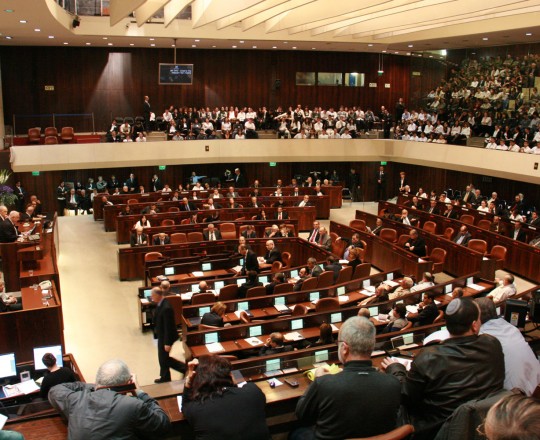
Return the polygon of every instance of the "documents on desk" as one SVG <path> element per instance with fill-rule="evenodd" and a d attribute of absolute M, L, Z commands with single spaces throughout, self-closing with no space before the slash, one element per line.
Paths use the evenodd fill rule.
<path fill-rule="evenodd" d="M 290 312 L 290 308 L 288 306 L 284 305 L 275 305 L 274 307 L 281 313 L 285 313 Z"/>
<path fill-rule="evenodd" d="M 345 295 L 342 295 L 338 296 L 339 303 L 344 303 L 348 301 L 349 301 L 349 296 Z"/>
<path fill-rule="evenodd" d="M 407 312 L 412 313 L 418 313 L 419 307 L 415 305 L 407 305 L 406 308 Z"/>
<path fill-rule="evenodd" d="M 472 288 L 473 290 L 480 291 L 484 290 L 484 287 L 481 286 L 474 283 L 470 283 L 472 284 L 468 284 L 466 287 Z"/>
<path fill-rule="evenodd" d="M 183 301 L 190 301 L 193 295 L 193 292 L 186 292 L 188 293 L 183 293 L 180 295 Z"/>
<path fill-rule="evenodd" d="M 393 362 L 397 362 L 405 366 L 407 370 L 408 371 L 409 371 L 411 367 L 412 361 L 411 359 L 408 359 L 396 357 L 392 356 L 394 357 L 390 357 L 390 360 Z"/>
<path fill-rule="evenodd" d="M 284 334 L 284 339 L 287 341 L 299 341 L 305 339 L 299 332 L 292 332 Z"/>
<path fill-rule="evenodd" d="M 338 332 L 339 330 L 339 329 L 335 324 L 331 324 L 331 329 L 332 327 L 333 332 Z"/>
<path fill-rule="evenodd" d="M 369 297 L 370 297 L 376 294 L 375 289 L 371 290 L 372 289 L 364 289 L 359 292 Z"/>
<path fill-rule="evenodd" d="M 200 271 L 193 271 L 192 274 L 194 277 L 200 277 L 204 276 L 204 272 Z"/>
<path fill-rule="evenodd" d="M 251 337 L 249 338 L 243 339 L 252 346 L 259 346 L 263 344 L 263 341 L 262 341 L 256 337 Z"/>
<path fill-rule="evenodd" d="M 224 351 L 224 349 L 221 343 L 217 342 L 213 343 L 207 344 L 206 345 L 207 350 L 211 353 L 215 353 Z"/>
<path fill-rule="evenodd" d="M 6 397 L 11 397 L 19 395 L 24 395 L 39 391 L 40 387 L 36 383 L 34 380 L 30 380 L 22 382 L 12 385 L 7 385 L 3 387 L 3 391 Z"/>
<path fill-rule="evenodd" d="M 238 265 L 234 267 L 231 269 L 237 273 L 240 273 L 242 269 L 242 266 L 240 265 Z"/>
<path fill-rule="evenodd" d="M 384 284 L 392 288 L 394 288 L 400 285 L 399 283 L 392 280 L 386 280 L 381 283 Z"/>

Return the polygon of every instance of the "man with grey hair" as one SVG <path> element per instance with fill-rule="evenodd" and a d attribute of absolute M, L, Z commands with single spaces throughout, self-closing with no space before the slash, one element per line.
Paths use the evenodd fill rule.
<path fill-rule="evenodd" d="M 518 388 L 524 391 L 529 397 L 533 393 L 537 385 L 540 384 L 540 364 L 537 358 L 519 330 L 504 319 L 497 316 L 496 308 L 493 302 L 490 298 L 478 298 L 474 300 L 479 307 L 481 323 L 479 334 L 488 334 L 498 339 L 501 344 L 504 355 L 505 367 L 504 389 L 511 390 L 514 388 Z"/>
<path fill-rule="evenodd" d="M 155 400 L 139 389 L 134 390 L 135 397 L 118 393 L 123 389 L 136 386 L 134 379 L 127 365 L 121 360 L 116 359 L 105 362 L 98 370 L 95 385 L 80 382 L 66 383 L 55 386 L 49 391 L 49 400 L 53 407 L 61 413 L 68 421 L 68 440 L 76 440 L 93 439 L 91 440 L 128 439 L 146 437 L 158 438 L 166 434 L 170 427 L 170 421 L 167 415 Z"/>
<path fill-rule="evenodd" d="M 8 216 L 8 208 L 4 205 L 0 205 L 0 222 L 6 221 Z"/>
<path fill-rule="evenodd" d="M 0 222 L 0 243 L 11 243 L 16 241 L 19 237 L 19 233 L 15 223 L 19 223 L 20 216 L 19 212 L 15 211 L 11 211 L 8 216 L 6 220 Z"/>
<path fill-rule="evenodd" d="M 348 319 L 341 327 L 338 338 L 338 356 L 344 367 L 342 372 L 331 376 L 323 367 L 316 370 L 316 378 L 300 399 L 296 408 L 297 417 L 302 424 L 314 426 L 300 428 L 292 434 L 291 439 L 339 439 L 355 437 L 370 437 L 390 431 L 396 427 L 400 400 L 400 382 L 395 378 L 381 373 L 372 367 L 371 356 L 375 342 L 375 327 L 367 318 L 355 316 Z"/>
<path fill-rule="evenodd" d="M 514 278 L 512 274 L 508 274 L 504 276 L 503 280 L 495 279 L 498 284 L 498 286 L 489 293 L 487 297 L 492 299 L 496 303 L 504 301 L 508 298 L 516 294 L 517 290 L 514 284 Z"/>

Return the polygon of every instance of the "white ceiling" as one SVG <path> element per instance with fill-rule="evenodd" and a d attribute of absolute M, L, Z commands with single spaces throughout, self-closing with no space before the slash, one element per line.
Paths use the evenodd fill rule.
<path fill-rule="evenodd" d="M 169 47 L 213 49 L 265 49 L 372 52 L 386 51 L 405 55 L 413 51 L 421 51 L 517 44 L 540 41 L 540 0 L 451 0 L 352 0 L 341 2 L 333 0 L 110 0 L 110 17 L 80 16 L 80 27 L 72 28 L 73 16 L 64 10 L 53 0 L 0 0 L 0 45 L 123 47 Z M 176 18 L 184 6 L 191 6 L 192 20 L 181 20 Z M 159 10 L 163 18 L 152 18 Z"/>

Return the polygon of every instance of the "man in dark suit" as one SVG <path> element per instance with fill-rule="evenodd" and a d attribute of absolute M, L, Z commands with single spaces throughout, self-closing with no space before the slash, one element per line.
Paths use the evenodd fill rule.
<path fill-rule="evenodd" d="M 257 238 L 257 235 L 255 229 L 253 225 L 247 225 L 247 227 L 243 232 L 242 230 L 241 236 L 242 236 L 247 239 Z"/>
<path fill-rule="evenodd" d="M 274 294 L 274 287 L 280 284 L 284 284 L 286 282 L 284 273 L 280 272 L 279 272 L 274 275 L 272 282 L 271 282 L 265 286 L 267 295 L 271 295 Z"/>
<path fill-rule="evenodd" d="M 179 207 L 181 212 L 191 211 L 195 211 L 196 209 L 195 205 L 191 202 L 190 203 L 186 197 L 184 197 L 181 202 Z"/>
<path fill-rule="evenodd" d="M 318 243 L 319 239 L 319 234 L 320 224 L 318 221 L 314 221 L 313 224 L 313 228 L 309 234 L 308 239 L 309 243 Z"/>
<path fill-rule="evenodd" d="M 132 172 L 129 177 L 124 184 L 124 185 L 128 187 L 130 193 L 131 192 L 135 192 L 135 190 L 139 188 L 138 182 L 134 174 Z"/>
<path fill-rule="evenodd" d="M 244 260 L 243 267 L 242 265 L 241 275 L 246 275 L 250 271 L 255 271 L 257 274 L 260 270 L 259 265 L 256 254 L 252 251 L 248 249 L 246 245 L 239 245 L 239 253 L 243 256 Z"/>
<path fill-rule="evenodd" d="M 17 228 L 15 225 L 18 221 L 19 223 L 20 216 L 19 212 L 15 211 L 11 211 L 5 221 L 0 222 L 0 243 L 10 243 L 14 242 L 18 239 L 19 235 Z"/>
<path fill-rule="evenodd" d="M 30 204 L 29 204 L 24 212 L 20 214 L 20 222 L 24 223 L 25 222 L 30 222 L 33 220 L 34 214 L 34 206 Z"/>
<path fill-rule="evenodd" d="M 236 168 L 235 171 L 235 175 L 234 182 L 235 180 L 234 186 L 237 188 L 247 187 L 247 182 L 245 177 L 242 173 L 241 175 L 239 168 Z"/>
<path fill-rule="evenodd" d="M 462 200 L 463 204 L 467 204 L 467 203 L 471 204 L 475 204 L 476 200 L 476 196 L 474 190 L 475 189 L 470 186 L 472 185 L 467 185 L 464 193 L 462 197 Z"/>
<path fill-rule="evenodd" d="M 309 273 L 307 269 L 302 267 L 299 271 L 299 278 L 295 283 L 293 289 L 293 291 L 298 291 L 302 290 L 303 283 L 308 277 L 309 279 Z"/>
<path fill-rule="evenodd" d="M 275 244 L 273 240 L 268 240 L 266 243 L 266 247 L 267 251 L 264 258 L 266 264 L 271 264 L 275 261 L 279 261 L 282 262 L 281 252 L 275 247 Z"/>
<path fill-rule="evenodd" d="M 374 235 L 379 236 L 380 232 L 383 227 L 383 224 L 382 219 L 378 218 L 376 220 L 376 224 L 375 228 L 372 229 L 371 232 Z"/>
<path fill-rule="evenodd" d="M 258 280 L 258 275 L 257 271 L 253 270 L 251 270 L 247 272 L 247 278 L 245 283 L 239 286 L 238 291 L 238 298 L 245 298 L 248 290 L 254 287 L 258 287 L 264 285 L 259 281 Z"/>
<path fill-rule="evenodd" d="M 215 228 L 214 224 L 210 223 L 208 226 L 208 230 L 207 231 L 203 231 L 203 236 L 205 241 L 213 241 L 218 240 L 222 238 L 221 233 L 220 231 Z"/>
<path fill-rule="evenodd" d="M 148 238 L 147 234 L 142 231 L 144 231 L 143 227 L 138 227 L 135 232 L 131 234 L 130 243 L 131 247 L 141 246 L 145 246 L 148 245 Z"/>
<path fill-rule="evenodd" d="M 144 96 L 143 111 L 145 130 L 148 131 L 150 130 L 150 121 L 151 107 L 148 96 Z"/>
<path fill-rule="evenodd" d="M 452 240 L 457 244 L 461 244 L 459 245 L 467 246 L 468 243 L 471 238 L 471 234 L 469 233 L 466 225 L 462 225 L 456 237 Z"/>
<path fill-rule="evenodd" d="M 296 206 L 300 207 L 304 207 L 313 206 L 309 199 L 309 194 L 308 196 L 307 194 L 303 196 L 303 200 L 300 200 L 302 201 L 296 203 Z"/>
<path fill-rule="evenodd" d="M 170 368 L 185 374 L 186 368 L 185 364 L 175 359 L 170 357 L 170 353 L 173 343 L 179 339 L 178 333 L 175 320 L 174 311 L 168 300 L 164 298 L 162 290 L 158 287 L 152 288 L 151 296 L 152 302 L 157 304 L 154 314 L 154 337 L 158 342 L 158 356 L 160 367 L 160 377 L 154 381 L 156 383 L 171 382 Z"/>
<path fill-rule="evenodd" d="M 330 251 L 332 250 L 332 240 L 327 230 L 324 226 L 322 226 L 319 231 L 319 237 L 318 246 L 325 250 Z"/>
<path fill-rule="evenodd" d="M 403 171 L 401 171 L 400 174 L 399 185 L 398 183 L 399 192 L 402 193 L 406 191 L 406 186 L 410 186 L 407 178 L 406 177 L 406 173 Z"/>
<path fill-rule="evenodd" d="M 221 209 L 222 207 L 223 206 L 218 203 L 214 203 L 214 199 L 213 198 L 209 198 L 207 202 L 208 206 L 208 208 L 206 209 L 212 210 L 217 209 Z"/>
<path fill-rule="evenodd" d="M 427 212 L 430 214 L 436 215 L 440 215 L 440 211 L 437 206 L 437 201 L 435 200 L 430 200 L 430 205 L 427 209 Z"/>
<path fill-rule="evenodd" d="M 156 245 L 165 245 L 170 244 L 170 238 L 166 233 L 162 232 L 153 237 L 153 244 Z"/>
<path fill-rule="evenodd" d="M 331 256 L 330 256 L 326 258 L 326 263 L 327 263 L 324 267 L 325 272 L 326 271 L 333 271 L 334 275 L 334 282 L 336 281 L 342 268 L 342 266 L 336 261 L 335 257 Z"/>
<path fill-rule="evenodd" d="M 418 233 L 414 228 L 410 232 L 410 238 L 405 244 L 405 248 L 419 257 L 426 257 L 426 247 L 424 239 L 418 235 Z"/>
<path fill-rule="evenodd" d="M 289 216 L 287 212 L 283 210 L 283 207 L 279 205 L 275 214 L 275 219 L 280 220 L 285 220 L 289 219 Z"/>
<path fill-rule="evenodd" d="M 264 356 L 276 354 L 284 352 L 290 351 L 294 348 L 291 346 L 284 346 L 284 338 L 282 334 L 278 332 L 270 334 L 270 336 L 266 341 L 263 347 L 260 348 L 259 355 Z"/>
<path fill-rule="evenodd" d="M 514 227 L 511 231 L 509 235 L 510 237 L 517 241 L 524 242 L 526 241 L 526 235 L 524 231 L 522 230 L 522 226 L 521 222 L 514 222 Z"/>
<path fill-rule="evenodd" d="M 157 192 L 162 190 L 163 188 L 163 184 L 162 184 L 160 179 L 159 178 L 156 174 L 154 174 L 151 180 L 150 185 L 150 191 Z"/>
<path fill-rule="evenodd" d="M 530 221 L 529 219 L 528 224 L 535 227 L 539 227 L 540 225 L 540 217 L 539 217 L 537 212 L 536 211 L 532 211 Z"/>
<path fill-rule="evenodd" d="M 385 200 L 386 198 L 386 174 L 384 168 L 384 166 L 380 166 L 379 169 L 376 174 L 376 190 L 375 201 L 381 200 Z"/>
<path fill-rule="evenodd" d="M 447 203 L 445 212 L 443 213 L 443 217 L 444 216 L 451 219 L 456 219 L 458 218 L 458 214 L 454 209 L 453 211 L 453 206 L 452 204 L 448 204 Z"/>
<path fill-rule="evenodd" d="M 25 201 L 26 193 L 21 185 L 20 181 L 17 181 L 13 190 L 13 192 L 17 197 L 17 208 L 20 212 L 24 210 L 24 205 Z"/>
<path fill-rule="evenodd" d="M 318 265 L 316 260 L 313 256 L 307 259 L 308 272 L 311 277 L 317 277 L 323 272 L 322 268 Z"/>

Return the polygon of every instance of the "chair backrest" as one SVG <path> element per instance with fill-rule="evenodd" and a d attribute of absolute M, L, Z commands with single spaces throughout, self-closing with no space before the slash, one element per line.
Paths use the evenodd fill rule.
<path fill-rule="evenodd" d="M 175 319 L 175 323 L 177 327 L 182 324 L 183 305 L 183 301 L 181 297 L 181 296 L 172 295 L 166 297 L 167 300 L 171 305 L 173 309 Z"/>
<path fill-rule="evenodd" d="M 492 247 L 491 252 L 491 257 L 495 258 L 498 260 L 505 260 L 507 252 L 507 248 L 503 246 L 499 245 L 496 245 Z"/>
<path fill-rule="evenodd" d="M 247 311 L 242 310 L 240 313 L 240 318 L 241 322 L 245 323 L 249 323 L 251 322 L 251 318 L 249 316 L 246 312 Z"/>
<path fill-rule="evenodd" d="M 329 287 L 334 284 L 334 272 L 332 271 L 324 271 L 319 275 L 318 279 L 317 288 L 322 288 Z"/>
<path fill-rule="evenodd" d="M 273 262 L 271 268 L 271 272 L 274 273 L 281 271 L 282 267 L 283 266 L 281 262 L 276 260 L 276 261 Z"/>
<path fill-rule="evenodd" d="M 305 305 L 301 304 L 296 304 L 293 309 L 292 314 L 292 316 L 296 316 L 307 315 L 309 311 L 309 310 Z"/>
<path fill-rule="evenodd" d="M 318 282 L 318 278 L 316 277 L 311 277 L 307 278 L 303 281 L 301 290 L 309 290 L 316 289 L 317 287 Z"/>
<path fill-rule="evenodd" d="M 414 429 L 413 425 L 407 424 L 408 425 L 403 425 L 389 432 L 375 436 L 359 438 L 349 439 L 347 440 L 401 440 L 405 439 L 414 433 Z"/>
<path fill-rule="evenodd" d="M 28 141 L 33 143 L 40 142 L 41 136 L 41 132 L 40 128 L 39 128 L 35 127 L 37 128 L 32 128 L 28 129 Z"/>
<path fill-rule="evenodd" d="M 172 206 L 174 207 L 169 207 L 167 211 L 170 212 L 178 212 L 181 210 L 177 207 L 176 207 Z"/>
<path fill-rule="evenodd" d="M 396 230 L 389 228 L 382 228 L 380 232 L 379 237 L 384 240 L 394 243 L 396 242 L 397 238 L 397 234 Z"/>
<path fill-rule="evenodd" d="M 138 203 L 138 200 L 136 199 L 128 199 L 127 202 L 127 204 L 133 204 Z"/>
<path fill-rule="evenodd" d="M 338 237 L 337 233 L 331 232 L 330 231 L 331 243 L 332 253 L 339 256 L 339 257 L 343 256 L 345 249 L 347 245 L 346 242 L 342 241 L 337 241 Z"/>
<path fill-rule="evenodd" d="M 182 233 L 181 232 L 177 233 L 174 233 L 170 235 L 170 242 L 173 243 L 183 243 L 187 242 L 187 238 L 186 233 Z"/>
<path fill-rule="evenodd" d="M 477 226 L 480 228 L 485 230 L 489 230 L 490 227 L 492 222 L 489 220 L 485 219 L 481 219 L 480 221 L 479 219 Z"/>
<path fill-rule="evenodd" d="M 460 221 L 467 224 L 472 225 L 474 224 L 474 218 L 472 215 L 468 214 L 464 214 L 460 217 Z"/>
<path fill-rule="evenodd" d="M 161 221 L 161 226 L 171 226 L 175 224 L 174 220 L 172 219 L 165 219 Z"/>
<path fill-rule="evenodd" d="M 236 231 L 236 227 L 234 223 L 222 223 L 219 225 L 219 229 L 221 233 L 223 239 L 236 239 L 237 237 Z"/>
<path fill-rule="evenodd" d="M 371 271 L 371 265 L 368 263 L 363 263 L 359 265 L 357 265 L 351 278 L 353 280 L 358 279 L 365 278 L 369 276 Z"/>
<path fill-rule="evenodd" d="M 283 268 L 289 267 L 290 266 L 291 254 L 288 252 L 282 252 Z"/>
<path fill-rule="evenodd" d="M 365 231 L 367 230 L 365 221 L 360 219 L 354 219 L 356 220 L 351 220 L 349 224 L 349 227 L 363 231 Z"/>
<path fill-rule="evenodd" d="M 50 145 L 58 144 L 58 140 L 56 136 L 46 136 L 43 144 Z"/>
<path fill-rule="evenodd" d="M 258 215 L 253 215 L 251 218 L 251 220 L 256 220 L 257 216 Z"/>
<path fill-rule="evenodd" d="M 188 224 L 190 223 L 190 219 L 188 218 L 184 218 L 186 219 L 182 219 L 180 223 L 181 224 Z"/>
<path fill-rule="evenodd" d="M 150 261 L 155 261 L 163 258 L 163 255 L 159 252 L 149 252 L 145 254 L 144 259 L 145 262 Z"/>
<path fill-rule="evenodd" d="M 433 262 L 438 263 L 444 263 L 446 258 L 447 252 L 445 249 L 439 248 L 433 248 L 433 249 L 430 255 L 430 258 Z"/>
<path fill-rule="evenodd" d="M 432 234 L 436 234 L 436 231 L 437 225 L 435 222 L 431 221 L 426 221 L 424 224 L 422 229 L 427 232 Z"/>
<path fill-rule="evenodd" d="M 245 220 L 245 217 L 239 217 L 234 220 L 238 221 L 242 221 Z"/>
<path fill-rule="evenodd" d="M 266 290 L 265 286 L 256 286 L 258 287 L 253 287 L 247 290 L 246 294 L 246 298 L 251 298 L 255 297 L 264 296 L 266 295 Z"/>
<path fill-rule="evenodd" d="M 64 140 L 72 140 L 74 137 L 74 131 L 73 127 L 62 127 L 61 132 L 61 139 Z"/>
<path fill-rule="evenodd" d="M 216 301 L 216 296 L 212 293 L 199 293 L 201 294 L 194 295 L 191 300 L 191 304 L 194 305 L 212 303 Z"/>
<path fill-rule="evenodd" d="M 452 238 L 454 234 L 454 229 L 451 227 L 447 227 L 444 232 L 443 237 L 448 240 L 452 240 Z"/>
<path fill-rule="evenodd" d="M 274 294 L 291 293 L 293 290 L 294 285 L 290 283 L 281 283 L 283 284 L 279 284 L 274 287 Z"/>
<path fill-rule="evenodd" d="M 187 235 L 187 241 L 190 242 L 198 242 L 203 241 L 203 233 L 198 231 L 194 231 L 192 232 L 188 232 Z"/>
<path fill-rule="evenodd" d="M 470 239 L 468 243 L 468 248 L 469 248 L 480 253 L 485 254 L 487 250 L 487 243 L 485 240 L 477 239 Z"/>
<path fill-rule="evenodd" d="M 45 129 L 44 134 L 47 138 L 47 136 L 52 136 L 56 137 L 58 135 L 58 131 L 57 131 L 56 127 L 48 127 L 46 128 Z"/>
<path fill-rule="evenodd" d="M 296 236 L 295 226 L 292 224 L 285 224 L 285 225 L 289 230 L 292 235 L 292 236 Z"/>
<path fill-rule="evenodd" d="M 203 330 L 207 330 L 218 329 L 221 327 L 216 326 L 201 324 L 198 325 L 198 329 L 199 331 Z"/>
<path fill-rule="evenodd" d="M 341 269 L 341 270 L 336 281 L 336 284 L 339 284 L 344 283 L 350 281 L 353 273 L 354 268 L 352 266 L 348 266 Z"/>
<path fill-rule="evenodd" d="M 238 285 L 236 284 L 231 284 L 223 287 L 219 290 L 218 300 L 220 301 L 224 301 L 237 299 L 238 295 Z"/>
<path fill-rule="evenodd" d="M 331 297 L 324 297 L 326 298 L 321 298 L 317 303 L 315 308 L 317 313 L 318 312 L 329 310 L 335 310 L 339 309 L 339 300 L 335 298 Z"/>
<path fill-rule="evenodd" d="M 404 246 L 406 242 L 410 239 L 410 236 L 407 234 L 401 234 L 399 237 L 397 244 L 399 246 Z"/>

